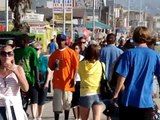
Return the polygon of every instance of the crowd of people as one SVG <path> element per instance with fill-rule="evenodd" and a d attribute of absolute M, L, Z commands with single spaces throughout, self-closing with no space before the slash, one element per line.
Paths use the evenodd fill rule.
<path fill-rule="evenodd" d="M 66 35 L 62 34 L 55 35 L 47 47 L 49 57 L 43 54 L 41 41 L 37 41 L 29 46 L 27 36 L 22 36 L 18 42 L 13 43 L 7 42 L 0 50 L 0 120 L 27 120 L 26 110 L 28 109 L 28 104 L 31 104 L 32 120 L 42 120 L 46 97 L 49 85 L 49 82 L 52 82 L 53 96 L 53 105 L 54 119 L 59 120 L 60 113 L 64 113 L 64 119 L 69 120 L 69 113 L 72 108 L 75 120 L 89 120 L 91 108 L 93 113 L 92 120 L 101 120 L 102 114 L 106 115 L 106 120 L 113 120 L 113 112 L 117 111 L 113 107 L 118 108 L 117 119 L 122 120 L 154 120 L 154 114 L 155 106 L 154 97 L 155 78 L 160 81 L 160 56 L 154 49 L 155 42 L 150 30 L 146 27 L 140 26 L 134 30 L 132 37 L 126 38 L 122 35 L 117 42 L 115 33 L 109 33 L 104 39 L 88 40 L 86 36 L 82 36 L 80 37 L 72 43 L 68 43 Z M 111 87 L 114 92 L 112 99 L 102 99 L 100 89 L 103 70 L 105 71 L 105 79 L 109 81 Z M 18 115 L 18 110 L 22 111 Z M 20 102 L 22 104 L 17 106 Z M 103 107 L 105 104 L 105 111 Z M 158 111 L 158 106 L 156 106 Z M 114 103 L 114 105 L 110 106 Z"/>

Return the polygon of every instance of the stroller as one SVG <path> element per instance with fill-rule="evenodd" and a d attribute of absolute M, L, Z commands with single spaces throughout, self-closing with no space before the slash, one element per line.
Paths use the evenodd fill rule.
<path fill-rule="evenodd" d="M 117 101 L 107 100 L 107 99 L 103 101 L 106 107 L 106 108 L 103 112 L 104 115 L 109 116 L 110 116 L 112 120 L 118 120 L 119 116 L 119 106 Z"/>
<path fill-rule="evenodd" d="M 158 107 L 158 106 L 154 100 L 154 107 L 153 112 L 154 116 L 154 120 L 160 120 L 160 111 Z"/>
<path fill-rule="evenodd" d="M 21 95 L 23 108 L 26 113 L 29 103 L 30 105 L 30 100 L 29 96 L 27 92 L 23 92 L 21 89 Z"/>

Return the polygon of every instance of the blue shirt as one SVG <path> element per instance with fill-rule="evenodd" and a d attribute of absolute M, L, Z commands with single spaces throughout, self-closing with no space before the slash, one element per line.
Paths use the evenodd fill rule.
<path fill-rule="evenodd" d="M 48 63 L 48 58 L 45 56 L 41 54 L 39 58 L 39 76 L 40 84 L 45 84 L 45 83 L 47 79 L 47 75 Z"/>
<path fill-rule="evenodd" d="M 158 53 L 157 53 L 151 49 L 150 49 L 146 47 L 137 47 L 133 49 L 131 49 L 129 50 L 124 53 L 120 61 L 116 71 L 117 73 L 126 78 L 125 83 L 124 81 L 125 89 L 122 98 L 122 104 L 125 106 L 130 106 L 140 108 L 147 108 L 152 107 L 154 106 L 152 96 L 152 87 L 154 74 L 158 76 L 160 75 L 160 61 Z"/>
<path fill-rule="evenodd" d="M 104 62 L 105 63 L 106 77 L 109 81 L 110 79 L 110 74 L 112 70 L 112 67 L 115 62 L 119 56 L 123 53 L 123 51 L 115 46 L 116 45 L 107 45 L 107 46 L 101 49 L 100 56 L 100 61 Z"/>
<path fill-rule="evenodd" d="M 52 54 L 57 48 L 58 50 L 58 45 L 54 42 L 52 42 L 48 44 L 47 48 L 49 48 L 49 54 Z"/>

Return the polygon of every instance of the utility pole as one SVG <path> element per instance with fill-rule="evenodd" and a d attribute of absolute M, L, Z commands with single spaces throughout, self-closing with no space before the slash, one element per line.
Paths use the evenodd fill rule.
<path fill-rule="evenodd" d="M 115 16 L 116 18 L 115 14 L 116 16 L 115 11 L 116 2 L 115 4 L 116 0 L 113 0 L 113 31 L 115 34 L 116 29 L 115 26 L 116 28 L 115 20 Z"/>
<path fill-rule="evenodd" d="M 142 23 L 142 0 L 140 0 L 140 7 L 139 14 L 140 16 L 139 25 L 143 24 Z"/>
<path fill-rule="evenodd" d="M 128 0 L 128 13 L 127 17 L 128 19 L 127 23 L 127 27 L 131 26 L 129 25 L 130 19 L 130 0 Z"/>
<path fill-rule="evenodd" d="M 65 7 L 65 0 L 63 0 L 63 34 L 65 34 L 66 24 L 65 25 L 66 19 L 65 18 L 66 14 Z"/>
<path fill-rule="evenodd" d="M 94 34 L 95 30 L 94 32 L 95 28 L 95 0 L 93 0 L 93 40 L 95 37 L 95 32 Z"/>
<path fill-rule="evenodd" d="M 6 0 L 5 3 L 6 16 L 6 31 L 8 31 L 8 22 L 9 24 L 8 19 L 8 0 Z"/>

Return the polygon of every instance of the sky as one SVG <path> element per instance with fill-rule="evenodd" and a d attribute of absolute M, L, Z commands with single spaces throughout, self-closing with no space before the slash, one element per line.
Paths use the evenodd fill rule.
<path fill-rule="evenodd" d="M 5 4 L 5 0 L 0 0 L 0 9 L 4 9 Z"/>
<path fill-rule="evenodd" d="M 160 0 L 134 0 L 130 0 L 131 5 L 130 3 L 131 6 L 129 7 L 132 9 L 140 9 L 140 1 L 141 1 L 143 10 L 144 10 L 153 14 L 155 14 L 160 13 Z M 125 6 L 128 6 L 128 0 L 114 0 L 118 3 L 120 3 Z"/>
<path fill-rule="evenodd" d="M 160 13 L 160 0 L 142 0 L 142 5 L 143 10 L 144 10 L 153 14 L 155 14 Z M 140 2 L 141 0 L 130 0 L 131 4 L 130 8 L 133 9 L 137 9 L 135 10 L 140 9 Z M 115 0 L 116 2 L 121 4 L 127 7 L 128 5 L 128 0 Z M 5 4 L 5 0 L 0 0 L 1 5 L 0 3 L 0 9 L 4 9 Z"/>

